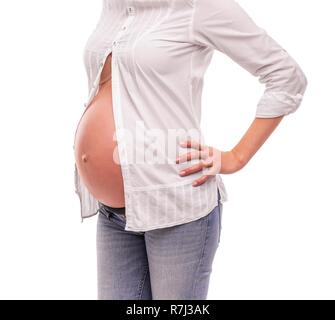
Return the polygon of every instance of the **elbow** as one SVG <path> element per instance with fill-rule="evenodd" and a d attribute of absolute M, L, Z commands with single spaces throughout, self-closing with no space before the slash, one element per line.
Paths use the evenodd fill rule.
<path fill-rule="evenodd" d="M 302 87 L 302 91 L 303 93 L 301 94 L 304 94 L 307 88 L 308 84 L 308 80 L 305 74 L 303 72 L 303 80 L 301 82 Z"/>
<path fill-rule="evenodd" d="M 292 89 L 292 95 L 296 98 L 295 103 L 292 104 L 292 108 L 287 114 L 295 112 L 300 106 L 302 102 L 305 93 L 308 85 L 308 80 L 306 75 L 302 70 L 298 64 L 296 64 L 295 69 L 295 80 L 291 82 L 295 84 Z"/>
<path fill-rule="evenodd" d="M 298 65 L 297 68 L 297 72 L 299 75 L 297 81 L 299 89 L 298 91 L 301 95 L 305 95 L 304 94 L 307 88 L 308 84 L 308 80 L 305 73 L 302 70 Z"/>
<path fill-rule="evenodd" d="M 300 106 L 307 87 L 308 83 L 307 77 L 298 64 L 294 64 L 290 69 L 290 76 L 282 77 L 282 82 L 274 86 L 268 85 L 264 93 L 257 106 L 256 117 L 264 117 L 262 118 L 276 117 L 290 114 L 296 111 Z"/>

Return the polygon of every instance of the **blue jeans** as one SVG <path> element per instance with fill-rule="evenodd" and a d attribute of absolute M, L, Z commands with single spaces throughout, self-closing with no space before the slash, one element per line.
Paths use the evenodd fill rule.
<path fill-rule="evenodd" d="M 207 295 L 214 257 L 220 241 L 222 208 L 219 201 L 217 206 L 207 215 L 197 220 L 175 226 L 142 232 L 125 231 L 125 215 L 106 211 L 102 205 L 98 214 L 97 227 L 97 250 L 98 300 L 151 300 L 178 299 L 182 300 L 191 299 L 206 299 Z"/>

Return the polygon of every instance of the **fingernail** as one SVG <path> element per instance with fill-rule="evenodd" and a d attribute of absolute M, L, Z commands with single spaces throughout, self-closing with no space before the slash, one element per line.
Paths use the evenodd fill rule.
<path fill-rule="evenodd" d="M 192 186 L 197 186 L 198 184 L 196 181 L 192 183 Z"/>
<path fill-rule="evenodd" d="M 187 172 L 185 171 L 180 171 L 179 174 L 181 175 L 183 175 Z"/>

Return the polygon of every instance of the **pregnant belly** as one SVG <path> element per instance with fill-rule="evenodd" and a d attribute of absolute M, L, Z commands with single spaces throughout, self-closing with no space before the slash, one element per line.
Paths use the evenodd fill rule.
<path fill-rule="evenodd" d="M 117 149 L 117 144 L 114 135 L 115 131 L 114 116 L 113 112 L 111 79 L 100 86 L 99 91 L 85 111 L 81 118 L 76 131 L 75 144 L 75 157 L 78 173 L 89 191 L 97 200 L 111 207 L 125 207 L 123 178 Z M 105 79 L 105 74 L 104 69 L 100 79 Z M 105 66 L 110 70 L 110 63 L 107 62 Z"/>

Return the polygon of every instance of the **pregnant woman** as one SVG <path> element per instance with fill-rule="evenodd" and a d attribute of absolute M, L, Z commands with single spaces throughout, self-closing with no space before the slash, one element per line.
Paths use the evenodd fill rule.
<path fill-rule="evenodd" d="M 281 46 L 253 21 L 235 0 L 104 0 L 100 19 L 85 45 L 84 61 L 88 77 L 89 97 L 76 130 L 74 143 L 76 191 L 80 200 L 82 219 L 97 215 L 97 245 L 98 299 L 206 299 L 215 254 L 220 242 L 223 203 L 229 199 L 220 174 L 231 174 L 243 168 L 271 134 L 284 116 L 294 112 L 300 106 L 307 84 L 306 77 L 298 64 Z M 245 134 L 231 150 L 223 151 L 207 145 L 200 127 L 203 78 L 215 49 L 225 54 L 265 85 L 265 90 L 257 106 L 255 117 Z"/>

